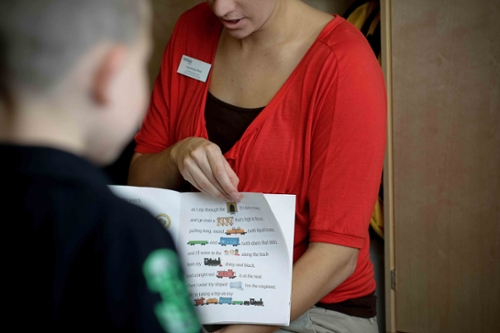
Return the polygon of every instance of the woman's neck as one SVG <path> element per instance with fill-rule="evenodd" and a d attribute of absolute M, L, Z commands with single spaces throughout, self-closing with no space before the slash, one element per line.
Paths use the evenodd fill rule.
<path fill-rule="evenodd" d="M 289 40 L 290 36 L 293 36 L 296 25 L 295 25 L 297 17 L 296 12 L 297 5 L 300 4 L 300 1 L 294 0 L 281 0 L 276 2 L 276 4 L 268 20 L 257 30 L 248 36 L 242 39 L 236 39 L 232 41 L 237 43 L 242 51 L 250 50 L 254 51 L 256 50 L 269 49 L 277 45 L 284 43 Z"/>

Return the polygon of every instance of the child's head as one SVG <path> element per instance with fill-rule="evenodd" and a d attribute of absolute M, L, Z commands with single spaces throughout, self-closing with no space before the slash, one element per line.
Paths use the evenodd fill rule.
<path fill-rule="evenodd" d="M 149 8 L 145 0 L 0 0 L 0 141 L 22 144 L 46 145 L 69 150 L 85 156 L 98 163 L 106 163 L 112 161 L 137 129 L 146 109 L 147 95 L 146 65 L 149 51 Z"/>

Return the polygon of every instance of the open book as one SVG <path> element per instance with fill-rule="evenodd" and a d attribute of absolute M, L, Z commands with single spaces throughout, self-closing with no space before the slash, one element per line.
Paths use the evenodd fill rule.
<path fill-rule="evenodd" d="M 170 190 L 152 188 L 121 186 L 109 186 L 114 193 L 128 201 L 142 206 L 148 210 L 169 230 L 176 242 L 181 259 L 191 299 L 203 324 L 239 323 L 268 324 L 284 326 L 290 325 L 290 314 L 293 241 L 295 210 L 295 195 L 287 195 L 251 193 L 242 193 L 243 199 L 238 203 L 228 203 L 201 193 L 182 193 Z"/>

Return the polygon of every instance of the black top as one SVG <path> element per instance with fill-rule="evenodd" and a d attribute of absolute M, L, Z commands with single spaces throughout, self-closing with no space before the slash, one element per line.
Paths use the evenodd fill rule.
<path fill-rule="evenodd" d="M 209 140 L 219 146 L 223 154 L 230 150 L 235 143 L 241 138 L 245 131 L 251 123 L 265 107 L 251 109 L 238 107 L 219 100 L 208 91 L 205 113 L 206 124 Z"/>
<path fill-rule="evenodd" d="M 0 145 L 2 199 L 0 204 L 3 240 L 4 291 L 2 295 L 4 326 L 15 327 L 18 332 L 153 332 L 188 333 L 200 331 L 200 326 L 195 316 L 182 275 L 181 268 L 171 236 L 148 212 L 114 196 L 105 185 L 108 181 L 99 170 L 86 161 L 71 154 L 49 148 Z"/>

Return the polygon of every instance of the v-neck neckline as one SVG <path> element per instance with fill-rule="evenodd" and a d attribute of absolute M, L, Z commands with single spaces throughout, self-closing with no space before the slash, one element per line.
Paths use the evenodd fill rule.
<path fill-rule="evenodd" d="M 246 140 L 251 134 L 260 128 L 275 106 L 281 99 L 283 97 L 309 56 L 312 51 L 324 35 L 330 31 L 337 25 L 340 23 L 340 17 L 334 13 L 333 17 L 323 28 L 295 68 L 278 91 L 260 113 L 250 124 L 241 137 L 224 155 L 228 159 L 235 159 L 237 155 L 237 152 L 242 142 Z M 204 138 L 208 139 L 208 132 L 206 126 L 205 111 L 208 95 L 212 74 L 211 70 L 205 84 L 203 98 L 199 112 L 199 116 L 198 121 Z M 219 32 L 217 36 L 213 41 L 211 47 L 211 55 L 210 64 L 214 63 L 217 50 L 223 26 L 218 20 L 219 26 Z"/>

